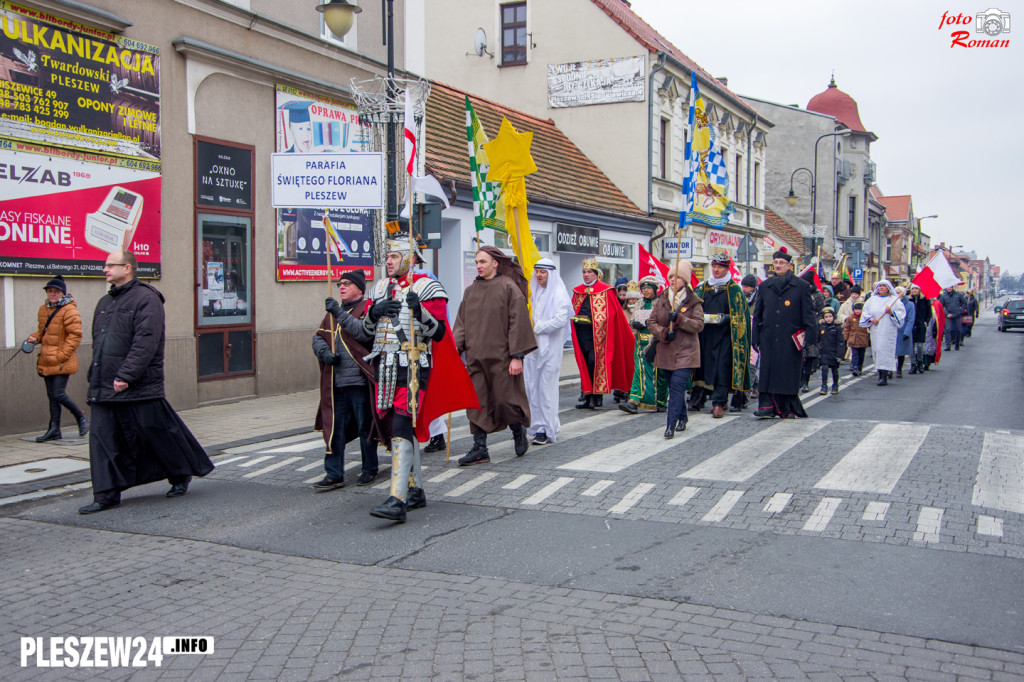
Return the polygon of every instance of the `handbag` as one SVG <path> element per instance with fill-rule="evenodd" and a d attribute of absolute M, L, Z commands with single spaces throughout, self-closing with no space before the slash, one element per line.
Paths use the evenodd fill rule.
<path fill-rule="evenodd" d="M 961 323 L 966 325 L 970 325 L 974 323 L 974 319 L 973 315 L 969 314 L 963 314 L 961 319 Z"/>

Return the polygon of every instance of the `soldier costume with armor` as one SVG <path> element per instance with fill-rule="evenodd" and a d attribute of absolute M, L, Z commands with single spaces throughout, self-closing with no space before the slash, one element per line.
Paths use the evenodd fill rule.
<path fill-rule="evenodd" d="M 407 238 L 388 240 L 389 276 L 377 281 L 371 291 L 363 324 L 366 331 L 374 336 L 373 348 L 366 359 L 374 364 L 377 384 L 375 406 L 379 414 L 392 414 L 392 465 L 390 494 L 387 500 L 370 512 L 372 516 L 405 523 L 407 510 L 426 506 L 426 498 L 421 483 L 419 441 L 428 441 L 430 420 L 456 409 L 478 406 L 471 382 L 455 351 L 446 320 L 447 295 L 442 285 L 424 274 L 412 272 L 414 256 L 419 263 L 418 249 L 413 253 Z M 431 391 L 431 376 L 439 371 L 445 377 L 445 390 Z M 393 265 L 395 254 L 401 257 L 400 263 Z"/>

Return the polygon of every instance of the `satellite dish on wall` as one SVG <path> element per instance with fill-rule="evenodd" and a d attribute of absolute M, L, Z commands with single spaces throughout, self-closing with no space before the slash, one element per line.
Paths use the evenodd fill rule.
<path fill-rule="evenodd" d="M 478 28 L 475 33 L 474 40 L 474 51 L 477 56 L 482 56 L 487 53 L 493 60 L 493 54 L 487 51 L 487 38 L 486 33 L 483 28 Z"/>

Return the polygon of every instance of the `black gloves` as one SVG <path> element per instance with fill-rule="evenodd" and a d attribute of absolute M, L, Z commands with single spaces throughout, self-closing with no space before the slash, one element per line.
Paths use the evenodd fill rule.
<path fill-rule="evenodd" d="M 340 304 L 333 297 L 328 297 L 325 301 L 325 310 L 337 319 L 342 314 L 343 310 Z"/>
<path fill-rule="evenodd" d="M 422 308 L 419 296 L 415 292 L 409 291 L 406 298 L 406 302 L 413 314 L 414 318 L 418 321 L 422 322 Z"/>
<path fill-rule="evenodd" d="M 676 311 L 670 311 L 668 316 L 670 322 L 675 322 L 678 316 L 678 312 Z"/>
<path fill-rule="evenodd" d="M 330 351 L 325 349 L 321 355 L 320 360 L 325 365 L 335 366 L 340 364 L 341 358 L 339 354 L 330 352 Z"/>
<path fill-rule="evenodd" d="M 669 330 L 666 334 L 666 342 L 670 342 L 674 340 L 676 336 L 676 331 L 674 330 Z"/>
<path fill-rule="evenodd" d="M 633 320 L 631 323 L 632 328 L 638 331 L 646 331 L 646 326 L 641 322 Z"/>
<path fill-rule="evenodd" d="M 381 317 L 393 317 L 401 312 L 401 304 L 398 300 L 380 300 L 372 306 L 368 314 L 372 322 L 376 323 Z"/>

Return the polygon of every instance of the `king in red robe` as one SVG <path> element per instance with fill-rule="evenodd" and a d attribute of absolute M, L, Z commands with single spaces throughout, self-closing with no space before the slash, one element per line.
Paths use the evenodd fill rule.
<path fill-rule="evenodd" d="M 583 261 L 583 284 L 574 287 L 572 301 L 574 313 L 572 331 L 575 355 L 581 378 L 581 396 L 575 407 L 582 409 L 593 409 L 603 406 L 603 395 L 616 389 L 629 393 L 634 371 L 633 347 L 634 339 L 614 288 L 600 280 L 600 272 L 596 259 L 590 258 Z"/>

